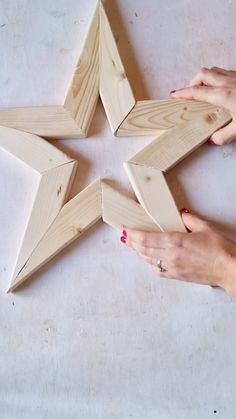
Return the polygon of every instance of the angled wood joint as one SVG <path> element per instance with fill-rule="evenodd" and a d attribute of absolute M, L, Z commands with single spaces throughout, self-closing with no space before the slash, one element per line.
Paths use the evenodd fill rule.
<path fill-rule="evenodd" d="M 217 108 L 209 112 L 201 114 L 198 118 L 180 124 L 165 132 L 129 160 L 124 166 L 132 186 L 138 199 L 145 210 L 162 231 L 177 232 L 186 232 L 181 217 L 165 179 L 164 174 L 206 141 L 214 132 L 232 120 L 226 110 Z"/>
<path fill-rule="evenodd" d="M 181 124 L 201 115 L 206 115 L 215 111 L 215 106 L 193 101 L 182 101 L 174 99 L 162 101 L 156 100 L 136 102 L 123 64 L 102 1 L 98 0 L 88 32 L 63 105 L 55 106 L 33 107 L 0 109 L 0 125 L 6 126 L 48 138 L 82 138 L 87 136 L 97 103 L 100 94 L 103 105 L 113 133 L 118 136 L 143 135 L 161 135 L 165 130 L 173 128 L 177 124 Z"/>

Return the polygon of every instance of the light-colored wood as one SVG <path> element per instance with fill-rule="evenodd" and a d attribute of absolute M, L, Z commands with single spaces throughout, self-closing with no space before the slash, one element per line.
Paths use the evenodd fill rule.
<path fill-rule="evenodd" d="M 66 154 L 62 152 L 47 141 L 35 135 L 24 132 L 6 127 L 0 126 L 0 147 L 4 150 L 8 152 L 38 172 L 41 173 L 67 163 L 73 161 L 73 159 L 69 158 Z"/>
<path fill-rule="evenodd" d="M 99 37 L 100 13 L 99 0 L 86 38 L 86 40 L 81 55 L 76 68 L 72 82 L 67 94 L 64 105 L 66 109 L 70 112 L 72 117 L 76 122 L 85 136 L 87 135 L 88 131 L 96 106 L 99 95 L 99 82 L 100 76 L 99 53 Z"/>
<path fill-rule="evenodd" d="M 201 102 L 190 100 L 170 99 L 168 100 L 154 100 L 138 101 L 135 106 L 131 111 L 119 128 L 116 135 L 119 136 L 131 136 L 154 135 L 160 135 L 166 130 L 174 127 L 178 124 L 186 122 L 202 116 L 207 115 L 219 109 L 213 105 Z"/>
<path fill-rule="evenodd" d="M 63 106 L 48 106 L 46 107 L 4 108 L 0 108 L 0 125 L 16 129 L 48 138 L 70 138 L 68 137 L 81 138 L 85 136 L 70 114 Z"/>
<path fill-rule="evenodd" d="M 68 163 L 49 170 L 43 173 L 39 185 L 29 221 L 28 222 L 26 230 L 17 261 L 13 278 L 15 278 L 22 269 L 29 258 L 31 254 L 47 231 L 50 226 L 58 214 L 67 198 L 72 184 L 77 166 L 76 160 Z"/>
<path fill-rule="evenodd" d="M 103 221 L 113 227 L 120 231 L 121 231 L 125 228 L 139 229 L 145 231 L 155 231 L 160 232 L 159 228 L 151 219 L 147 214 L 143 208 L 135 201 L 123 195 L 102 181 L 102 203 Z"/>
<path fill-rule="evenodd" d="M 217 130 L 229 122 L 231 118 L 228 112 L 221 108 L 216 111 L 179 125 L 163 134 L 130 159 L 130 162 L 156 168 L 164 172 L 168 170 L 179 162 L 201 145 Z"/>
<path fill-rule="evenodd" d="M 139 201 L 149 215 L 162 231 L 169 232 L 186 232 L 179 210 L 177 208 L 163 174 L 160 170 L 144 166 L 131 163 L 123 163 L 132 186 Z"/>
<path fill-rule="evenodd" d="M 86 136 L 94 113 L 98 97 L 100 92 L 101 97 L 112 131 L 119 136 L 135 135 L 159 135 L 165 130 L 173 127 L 177 124 L 187 121 L 206 113 L 210 114 L 216 112 L 215 107 L 200 102 L 175 100 L 161 101 L 141 101 L 136 103 L 131 87 L 126 75 L 108 19 L 102 3 L 98 0 L 95 11 L 84 46 L 63 106 L 56 106 L 0 109 L 0 125 L 6 126 L 42 136 L 48 138 L 82 138 Z"/>
<path fill-rule="evenodd" d="M 21 284 L 31 275 L 44 265 L 63 249 L 80 236 L 93 225 L 102 218 L 101 189 L 100 180 L 98 180 L 89 186 L 64 206 L 49 228 L 47 232 L 34 250 L 23 268 L 13 280 L 8 288 L 7 292 L 11 292 Z"/>
<path fill-rule="evenodd" d="M 133 93 L 120 57 L 114 37 L 105 11 L 102 2 L 100 4 L 100 95 L 112 130 L 114 134 L 136 103 Z"/>

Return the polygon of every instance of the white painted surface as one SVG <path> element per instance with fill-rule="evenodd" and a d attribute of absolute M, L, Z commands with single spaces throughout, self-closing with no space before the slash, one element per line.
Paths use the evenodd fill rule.
<path fill-rule="evenodd" d="M 0 153 L 0 279 L 0 419 L 130 419 L 177 419 L 234 418 L 236 413 L 236 302 L 220 290 L 168 280 L 160 280 L 145 263 L 120 244 L 117 233 L 101 223 L 60 255 L 17 292 L 11 296 L 3 294 L 11 275 L 38 179 L 33 177 L 26 167 L 4 153 Z M 200 66 L 218 65 L 235 68 L 235 27 L 236 1 L 209 0 L 194 2 L 187 0 L 172 1 L 148 0 L 108 0 L 107 8 L 125 64 L 138 98 L 167 97 L 169 91 L 185 84 Z M 1 0 L 0 5 L 0 81 L 1 85 L 0 106 L 56 104 L 62 101 L 82 44 L 95 0 Z M 168 175 L 179 206 L 186 206 L 229 227 L 236 227 L 235 146 L 225 148 L 203 147 Z M 121 163 L 151 139 L 113 139 L 103 111 L 99 104 L 88 140 L 56 141 L 56 145 L 81 161 L 73 193 L 83 188 L 98 175 L 111 179 L 119 188 L 131 191 Z"/>

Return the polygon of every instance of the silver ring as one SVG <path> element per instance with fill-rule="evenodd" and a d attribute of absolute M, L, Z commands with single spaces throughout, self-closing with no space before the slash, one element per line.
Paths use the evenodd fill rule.
<path fill-rule="evenodd" d="M 157 260 L 157 263 L 156 264 L 160 271 L 161 272 L 165 272 L 165 270 L 162 265 L 162 260 Z"/>

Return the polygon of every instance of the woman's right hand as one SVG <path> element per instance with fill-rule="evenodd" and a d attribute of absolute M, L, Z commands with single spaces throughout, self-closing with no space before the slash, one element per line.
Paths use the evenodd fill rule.
<path fill-rule="evenodd" d="M 202 68 L 200 71 L 193 79 L 188 87 L 171 92 L 171 96 L 174 98 L 183 99 L 193 99 L 210 103 L 214 105 L 226 108 L 230 113 L 232 117 L 232 121 L 226 126 L 220 129 L 213 134 L 210 139 L 210 142 L 219 145 L 228 144 L 235 140 L 236 140 L 236 71 L 229 71 L 216 67 L 210 68 L 212 69 Z"/>

